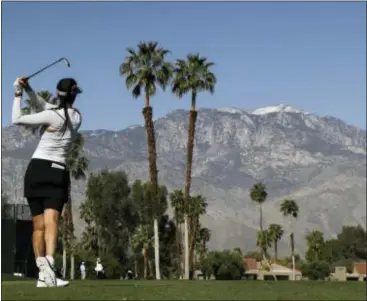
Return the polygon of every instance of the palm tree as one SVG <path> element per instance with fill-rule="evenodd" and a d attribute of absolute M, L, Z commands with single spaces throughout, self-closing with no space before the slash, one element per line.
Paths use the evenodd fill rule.
<path fill-rule="evenodd" d="M 269 236 L 274 246 L 274 257 L 276 261 L 278 258 L 278 243 L 281 239 L 284 233 L 284 231 L 281 225 L 277 224 L 270 224 L 269 228 L 268 229 Z"/>
<path fill-rule="evenodd" d="M 261 251 L 262 249 L 263 254 L 266 255 L 267 253 L 268 248 L 270 248 L 272 243 L 272 242 L 269 231 L 267 230 L 262 230 L 264 231 L 259 230 L 257 234 L 257 246 L 258 246 Z"/>
<path fill-rule="evenodd" d="M 148 227 L 143 225 L 139 225 L 136 229 L 133 235 L 132 234 L 131 242 L 132 248 L 135 250 L 140 250 L 142 254 L 144 262 L 144 279 L 147 279 L 148 277 L 149 255 L 148 257 L 148 253 L 151 246 L 151 241 L 149 233 Z"/>
<path fill-rule="evenodd" d="M 257 183 L 251 188 L 250 192 L 250 196 L 251 200 L 259 204 L 259 225 L 260 231 L 262 234 L 263 230 L 263 221 L 262 204 L 265 202 L 268 195 L 266 191 L 266 186 L 262 183 Z M 265 254 L 264 250 L 260 249 L 263 255 Z M 260 246 L 264 245 L 261 242 Z M 261 235 L 260 233 L 260 237 L 264 237 Z"/>
<path fill-rule="evenodd" d="M 87 158 L 83 155 L 84 145 L 84 139 L 82 133 L 77 133 L 76 138 L 68 155 L 67 161 L 67 165 L 72 177 L 76 180 L 86 180 L 86 172 L 88 168 L 89 162 Z M 75 274 L 75 262 L 74 260 L 75 244 L 74 227 L 72 211 L 71 192 L 71 188 L 69 184 L 68 201 L 65 206 L 64 213 L 64 218 L 66 226 L 64 233 L 68 242 L 67 244 L 70 246 L 70 277 L 73 281 Z"/>
<path fill-rule="evenodd" d="M 197 251 L 199 256 L 199 260 L 202 260 L 207 253 L 208 249 L 207 248 L 207 244 L 209 241 L 211 236 L 211 232 L 209 228 L 204 227 L 199 229 L 197 240 L 198 248 L 198 250 Z"/>
<path fill-rule="evenodd" d="M 145 106 L 142 112 L 145 120 L 145 125 L 147 137 L 150 180 L 153 186 L 152 197 L 152 202 L 157 203 L 158 181 L 158 174 L 156 162 L 156 145 L 153 118 L 153 110 L 150 104 L 150 98 L 156 94 L 156 87 L 158 84 L 164 91 L 170 79 L 172 72 L 172 65 L 164 60 L 169 51 L 160 47 L 157 42 L 140 42 L 135 50 L 131 48 L 127 48 L 128 55 L 120 67 L 120 75 L 126 77 L 125 82 L 127 88 L 132 90 L 132 96 L 136 98 L 140 97 L 143 91 L 145 98 Z M 155 257 L 156 279 L 160 279 L 159 242 L 158 217 L 157 216 L 156 204 L 153 205 L 153 221 L 155 241 Z"/>
<path fill-rule="evenodd" d="M 177 228 L 176 242 L 177 248 L 177 264 L 176 269 L 177 267 L 178 275 L 180 276 L 182 275 L 181 266 L 182 242 L 182 231 L 181 226 L 183 222 L 184 199 L 184 195 L 182 191 L 183 190 L 174 190 L 171 194 L 170 192 L 171 207 L 173 208 L 174 214 L 175 223 Z"/>
<path fill-rule="evenodd" d="M 317 261 L 321 259 L 323 248 L 325 244 L 323 233 L 318 230 L 313 230 L 307 235 L 306 236 L 306 240 L 308 247 L 308 249 L 306 253 L 306 259 L 310 262 Z"/>
<path fill-rule="evenodd" d="M 199 232 L 199 236 L 201 240 L 203 248 L 203 251 L 206 252 L 207 250 L 207 242 L 209 242 L 211 235 L 211 230 L 205 227 L 202 227 Z"/>
<path fill-rule="evenodd" d="M 293 228 L 292 223 L 293 219 L 297 219 L 299 211 L 299 208 L 297 204 L 294 200 L 285 200 L 281 203 L 280 207 L 280 211 L 284 214 L 282 215 L 286 217 L 290 216 L 290 227 L 291 231 L 290 236 L 291 254 L 292 260 L 293 280 L 295 279 L 295 253 L 294 248 L 295 250 L 294 241 L 294 234 L 292 230 Z"/>
<path fill-rule="evenodd" d="M 188 223 L 190 232 L 189 233 L 189 274 L 193 275 L 194 261 L 194 255 L 196 247 L 197 239 L 201 228 L 200 221 L 200 217 L 206 213 L 207 203 L 205 198 L 201 195 L 191 196 L 190 198 L 188 210 Z"/>
<path fill-rule="evenodd" d="M 172 91 L 181 99 L 186 93 L 191 93 L 191 106 L 189 118 L 187 149 L 186 178 L 185 183 L 185 201 L 187 209 L 190 197 L 191 179 L 193 156 L 196 120 L 197 119 L 196 102 L 198 93 L 208 91 L 213 94 L 216 82 L 216 77 L 209 69 L 215 64 L 207 61 L 207 58 L 198 56 L 200 54 L 188 54 L 186 60 L 177 60 L 174 69 L 174 77 L 172 85 Z M 184 217 L 185 245 L 185 278 L 189 279 L 189 234 L 188 217 L 186 213 Z"/>

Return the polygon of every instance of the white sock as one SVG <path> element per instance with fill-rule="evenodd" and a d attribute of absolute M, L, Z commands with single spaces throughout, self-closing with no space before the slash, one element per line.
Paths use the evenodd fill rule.
<path fill-rule="evenodd" d="M 48 256 L 47 254 L 46 258 L 51 266 L 54 267 L 54 262 L 55 264 L 54 259 L 52 256 Z"/>
<path fill-rule="evenodd" d="M 44 257 L 37 257 L 36 260 L 36 264 L 39 269 L 40 267 L 44 262 Z"/>

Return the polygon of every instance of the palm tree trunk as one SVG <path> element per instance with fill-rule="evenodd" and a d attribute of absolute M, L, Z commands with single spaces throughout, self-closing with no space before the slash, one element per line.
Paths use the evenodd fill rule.
<path fill-rule="evenodd" d="M 262 204 L 260 204 L 259 209 L 260 209 L 259 212 L 260 218 L 259 216 L 260 226 L 260 230 L 262 234 L 263 230 L 263 219 L 262 208 Z"/>
<path fill-rule="evenodd" d="M 274 243 L 274 255 L 276 261 L 278 258 L 278 253 L 277 240 L 275 240 Z"/>
<path fill-rule="evenodd" d="M 143 246 L 142 252 L 144 263 L 144 279 L 146 280 L 148 277 L 148 262 L 147 251 Z"/>
<path fill-rule="evenodd" d="M 195 127 L 197 116 L 197 111 L 195 110 L 196 98 L 196 93 L 192 92 L 192 101 L 190 113 L 189 118 L 188 137 L 187 146 L 187 164 L 186 168 L 185 191 L 184 195 L 185 203 L 185 214 L 184 218 L 185 228 L 185 279 L 189 279 L 190 273 L 190 266 L 189 262 L 190 258 L 189 242 L 189 230 L 188 219 L 190 214 L 189 209 L 190 208 L 189 204 L 190 198 L 191 178 L 192 170 L 193 156 L 195 133 Z"/>
<path fill-rule="evenodd" d="M 63 250 L 63 264 L 62 275 L 63 279 L 66 279 L 67 263 L 67 254 L 65 248 Z"/>
<path fill-rule="evenodd" d="M 178 216 L 177 211 L 175 215 L 176 216 L 175 220 L 176 224 L 176 237 L 177 257 L 177 269 L 178 279 L 181 274 L 181 262 L 180 264 L 181 258 L 181 245 L 180 240 L 181 232 L 180 234 L 179 224 L 177 216 Z"/>
<path fill-rule="evenodd" d="M 159 250 L 159 233 L 158 224 L 158 220 L 156 217 L 153 222 L 154 226 L 154 249 L 155 261 L 155 265 L 156 279 L 159 280 L 161 279 L 160 272 L 160 264 L 159 260 L 160 255 Z M 157 268 L 158 265 L 158 270 Z"/>
<path fill-rule="evenodd" d="M 295 280 L 295 255 L 294 248 L 295 250 L 294 243 L 294 236 L 293 231 L 290 235 L 291 250 L 292 264 L 292 277 L 293 279 L 291 280 Z"/>
<path fill-rule="evenodd" d="M 190 218 L 189 229 L 190 244 L 189 249 L 189 263 L 190 279 L 192 278 L 194 266 L 194 257 L 196 246 L 196 240 L 199 222 L 198 217 L 192 217 Z"/>
<path fill-rule="evenodd" d="M 68 201 L 66 205 L 67 218 L 68 218 L 66 221 L 67 225 L 68 237 L 67 235 L 69 249 L 70 257 L 70 263 L 71 261 L 70 268 L 70 278 L 71 280 L 75 279 L 75 275 L 74 254 L 75 249 L 74 228 L 73 220 L 72 207 L 71 188 L 69 184 Z"/>
<path fill-rule="evenodd" d="M 189 233 L 188 220 L 188 216 L 186 213 L 184 216 L 184 268 L 185 272 L 184 275 L 184 279 L 188 280 L 189 278 Z"/>
<path fill-rule="evenodd" d="M 152 260 L 150 259 L 148 259 L 148 273 L 150 280 L 153 276 L 153 273 Z"/>
<path fill-rule="evenodd" d="M 186 240 L 185 235 L 186 231 L 185 230 L 185 225 L 181 223 L 180 226 L 180 233 L 181 251 L 181 263 L 180 261 L 181 268 L 181 272 L 180 279 L 184 279 L 185 263 L 186 262 L 185 255 L 186 257 L 185 248 L 186 248 L 185 245 Z"/>
<path fill-rule="evenodd" d="M 66 204 L 63 212 L 62 221 L 62 234 L 63 254 L 63 278 L 66 279 L 67 269 L 67 254 L 70 250 L 70 244 L 68 236 L 69 235 L 68 228 L 68 217 L 69 213 L 66 207 L 68 205 Z"/>
<path fill-rule="evenodd" d="M 159 237 L 157 213 L 157 203 L 158 181 L 158 174 L 156 162 L 156 148 L 154 128 L 153 119 L 153 112 L 152 107 L 148 106 L 143 109 L 143 115 L 145 120 L 145 124 L 147 136 L 148 150 L 148 155 L 149 167 L 150 179 L 153 189 L 153 206 L 152 206 L 154 234 L 155 242 L 155 269 L 156 279 L 161 280 L 160 271 L 159 243 Z M 149 98 L 150 97 L 146 96 L 146 101 L 149 105 Z"/>
<path fill-rule="evenodd" d="M 259 221 L 261 240 L 260 245 L 260 249 L 261 255 L 265 255 L 263 239 L 264 239 L 263 234 L 263 218 L 262 209 L 262 205 L 260 202 L 259 207 Z"/>
<path fill-rule="evenodd" d="M 71 254 L 70 263 L 70 279 L 73 280 L 75 279 L 75 259 L 74 254 Z"/>

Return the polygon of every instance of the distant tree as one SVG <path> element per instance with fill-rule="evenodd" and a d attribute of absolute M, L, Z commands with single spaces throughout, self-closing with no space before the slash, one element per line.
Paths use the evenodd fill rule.
<path fill-rule="evenodd" d="M 209 252 L 208 256 L 202 259 L 200 263 L 200 267 L 206 278 L 211 277 L 209 276 L 214 275 L 217 280 L 240 280 L 245 271 L 245 266 L 243 260 L 242 254 L 236 251 L 225 250 L 220 252 L 216 251 Z"/>
<path fill-rule="evenodd" d="M 342 251 L 340 247 L 339 241 L 336 239 L 325 240 L 324 245 L 322 250 L 322 254 L 321 258 L 326 261 L 330 264 L 335 263 L 335 262 L 340 260 L 343 256 L 342 255 Z"/>
<path fill-rule="evenodd" d="M 268 231 L 269 237 L 274 247 L 274 257 L 276 261 L 278 258 L 278 243 L 281 239 L 284 233 L 283 227 L 281 225 L 277 224 L 270 224 Z"/>
<path fill-rule="evenodd" d="M 177 252 L 175 252 L 177 247 L 176 240 L 177 231 L 177 227 L 173 220 L 167 214 L 163 214 L 159 220 L 160 246 L 160 255 L 161 271 L 164 278 L 169 278 L 175 274 L 177 274 L 177 267 L 175 263 L 176 257 Z"/>
<path fill-rule="evenodd" d="M 265 236 L 261 234 L 264 231 L 263 226 L 263 217 L 262 206 L 265 201 L 266 201 L 268 194 L 266 191 L 266 186 L 262 183 L 257 183 L 251 188 L 250 193 L 250 197 L 252 201 L 256 202 L 259 206 L 259 229 L 260 233 L 261 233 L 259 237 L 265 239 Z M 267 242 L 261 242 L 257 244 L 260 248 L 260 252 L 264 255 L 265 255 L 265 251 L 266 250 L 261 247 L 265 247 L 266 243 Z"/>
<path fill-rule="evenodd" d="M 155 209 L 155 202 L 157 201 L 158 181 L 158 173 L 156 161 L 156 147 L 155 134 L 153 120 L 153 110 L 150 104 L 150 98 L 156 94 L 157 86 L 160 86 L 164 91 L 172 75 L 172 67 L 170 63 L 166 62 L 165 58 L 169 51 L 159 46 L 157 42 L 140 42 L 136 50 L 132 48 L 127 48 L 128 54 L 120 67 L 120 72 L 121 76 L 125 77 L 125 83 L 127 88 L 132 90 L 132 96 L 136 98 L 140 97 L 143 92 L 146 100 L 143 112 L 147 137 L 150 180 L 153 188 L 151 201 L 152 203 L 155 240 L 155 257 L 156 279 L 160 279 L 159 245 L 158 215 Z"/>
<path fill-rule="evenodd" d="M 200 233 L 201 227 L 200 220 L 201 216 L 206 213 L 207 203 L 205 198 L 202 195 L 190 196 L 191 199 L 188 204 L 188 208 L 189 234 L 189 254 L 190 272 L 189 279 L 193 275 L 194 263 L 194 255 L 196 250 L 196 246 Z"/>
<path fill-rule="evenodd" d="M 196 245 L 197 246 L 196 250 L 199 254 L 200 259 L 201 258 L 204 257 L 208 250 L 207 248 L 207 244 L 210 240 L 211 234 L 211 230 L 205 227 L 201 227 L 198 233 Z"/>
<path fill-rule="evenodd" d="M 103 170 L 95 174 L 93 172 L 88 178 L 86 194 L 86 200 L 88 204 L 84 205 L 89 210 L 85 212 L 85 217 L 93 216 L 95 231 L 97 233 L 98 251 L 98 257 L 102 258 L 107 256 L 114 257 L 119 261 L 122 268 L 125 265 L 129 257 L 128 250 L 132 233 L 138 225 L 139 218 L 137 206 L 130 198 L 130 193 L 131 189 L 129 185 L 127 175 L 122 171 L 116 171 L 112 172 L 107 170 Z"/>
<path fill-rule="evenodd" d="M 175 223 L 177 227 L 176 244 L 176 267 L 178 275 L 176 276 L 182 276 L 181 265 L 183 259 L 182 256 L 183 251 L 182 240 L 183 239 L 182 234 L 182 224 L 184 220 L 183 216 L 184 214 L 184 194 L 182 190 L 174 190 L 174 191 L 170 193 L 171 208 L 172 207 L 173 208 L 174 216 Z"/>
<path fill-rule="evenodd" d="M 339 246 L 342 251 L 342 256 L 345 258 L 349 258 L 355 260 L 355 261 L 360 260 L 367 260 L 367 235 L 366 231 L 362 226 L 358 225 L 359 226 L 343 226 L 341 231 L 338 235 L 337 238 Z"/>
<path fill-rule="evenodd" d="M 87 158 L 84 154 L 84 138 L 81 133 L 77 133 L 76 138 L 68 155 L 66 163 L 70 171 L 72 177 L 76 180 L 86 180 L 86 171 L 88 170 L 89 162 Z M 63 219 L 66 227 L 63 232 L 65 237 L 63 241 L 68 240 L 67 245 L 69 247 L 70 255 L 70 278 L 73 280 L 75 277 L 75 261 L 74 256 L 76 243 L 75 239 L 74 230 L 73 214 L 72 207 L 71 188 L 69 185 L 68 197 L 68 201 L 65 206 Z"/>
<path fill-rule="evenodd" d="M 134 249 L 136 250 L 140 250 L 144 260 L 144 273 L 143 275 L 144 279 L 148 279 L 148 275 L 149 249 L 152 248 L 152 236 L 150 231 L 149 230 L 149 226 L 145 225 L 139 225 L 135 231 L 132 237 L 132 244 Z"/>
<path fill-rule="evenodd" d="M 301 267 L 301 271 L 303 275 L 307 277 L 311 280 L 324 280 L 328 277 L 330 276 L 331 271 L 330 267 L 328 263 L 324 261 L 313 261 L 315 262 L 304 263 Z"/>
<path fill-rule="evenodd" d="M 272 247 L 272 239 L 268 230 L 259 231 L 261 230 L 259 230 L 257 234 L 257 245 L 264 255 L 266 255 L 268 254 L 267 250 Z"/>
<path fill-rule="evenodd" d="M 191 177 L 192 169 L 193 155 L 197 114 L 196 107 L 197 95 L 201 92 L 209 92 L 213 94 L 216 82 L 216 76 L 210 71 L 214 63 L 210 62 L 204 57 L 200 57 L 199 54 L 188 54 L 186 60 L 177 60 L 174 69 L 174 77 L 172 83 L 172 91 L 180 98 L 189 93 L 191 94 L 191 107 L 190 111 L 188 131 L 187 152 L 185 193 L 185 200 L 186 206 L 189 206 L 188 201 L 196 201 L 190 197 Z M 190 249 L 189 228 L 188 217 L 185 213 L 184 219 L 185 229 L 185 276 L 187 280 L 189 277 L 190 261 Z M 192 238 L 196 236 L 191 234 Z"/>
<path fill-rule="evenodd" d="M 306 240 L 308 248 L 306 252 L 306 257 L 307 261 L 311 262 L 315 262 L 321 260 L 323 254 L 325 243 L 323 235 L 319 230 L 312 230 L 312 232 L 307 235 L 306 236 Z"/>
<path fill-rule="evenodd" d="M 297 204 L 294 200 L 285 200 L 281 203 L 280 208 L 280 210 L 283 214 L 286 217 L 290 217 L 290 224 L 291 224 L 290 228 L 293 229 L 293 224 L 292 226 L 293 219 L 297 219 L 299 211 L 299 208 Z M 294 234 L 292 230 L 291 231 L 290 236 L 291 254 L 292 260 L 293 280 L 295 277 L 295 253 Z"/>
<path fill-rule="evenodd" d="M 141 182 L 140 180 L 136 180 L 132 185 L 131 194 L 131 200 L 136 206 L 139 218 L 139 225 L 137 229 L 138 232 L 133 234 L 135 249 L 139 245 L 144 262 L 144 278 L 146 279 L 153 272 L 150 267 L 150 255 L 152 251 L 155 251 L 155 243 L 156 235 L 153 239 L 154 230 L 152 226 L 152 214 L 153 208 L 151 201 L 153 197 L 153 185 L 149 182 Z M 163 238 L 159 235 L 158 236 L 160 240 L 159 246 L 164 253 L 168 243 L 171 249 L 171 241 L 166 236 L 167 232 L 175 236 L 176 229 L 173 226 L 170 220 L 164 221 L 165 225 L 170 227 L 171 230 L 163 229 L 162 223 L 165 219 L 164 214 L 168 207 L 167 197 L 168 193 L 165 186 L 159 186 L 156 195 L 155 213 L 159 216 L 158 230 L 160 235 L 163 235 Z M 160 247 L 160 243 L 164 244 Z M 164 261 L 166 265 L 168 261 Z M 167 274 L 167 268 L 165 273 Z M 146 237 L 142 236 L 146 235 Z"/>

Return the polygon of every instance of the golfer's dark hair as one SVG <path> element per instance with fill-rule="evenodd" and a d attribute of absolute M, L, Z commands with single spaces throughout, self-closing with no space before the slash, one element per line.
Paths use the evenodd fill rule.
<path fill-rule="evenodd" d="M 58 93 L 58 96 L 60 101 L 59 105 L 57 109 L 62 109 L 64 110 L 65 120 L 64 124 L 62 128 L 63 133 L 62 136 L 64 135 L 67 128 L 70 127 L 71 130 L 73 130 L 71 120 L 70 122 L 70 117 L 68 113 L 68 108 L 72 106 L 75 100 L 77 94 L 76 90 L 77 86 L 77 82 L 74 79 L 70 78 L 64 78 L 59 81 L 57 85 L 57 91 L 62 93 Z M 61 94 L 65 94 L 66 95 L 61 95 Z"/>

